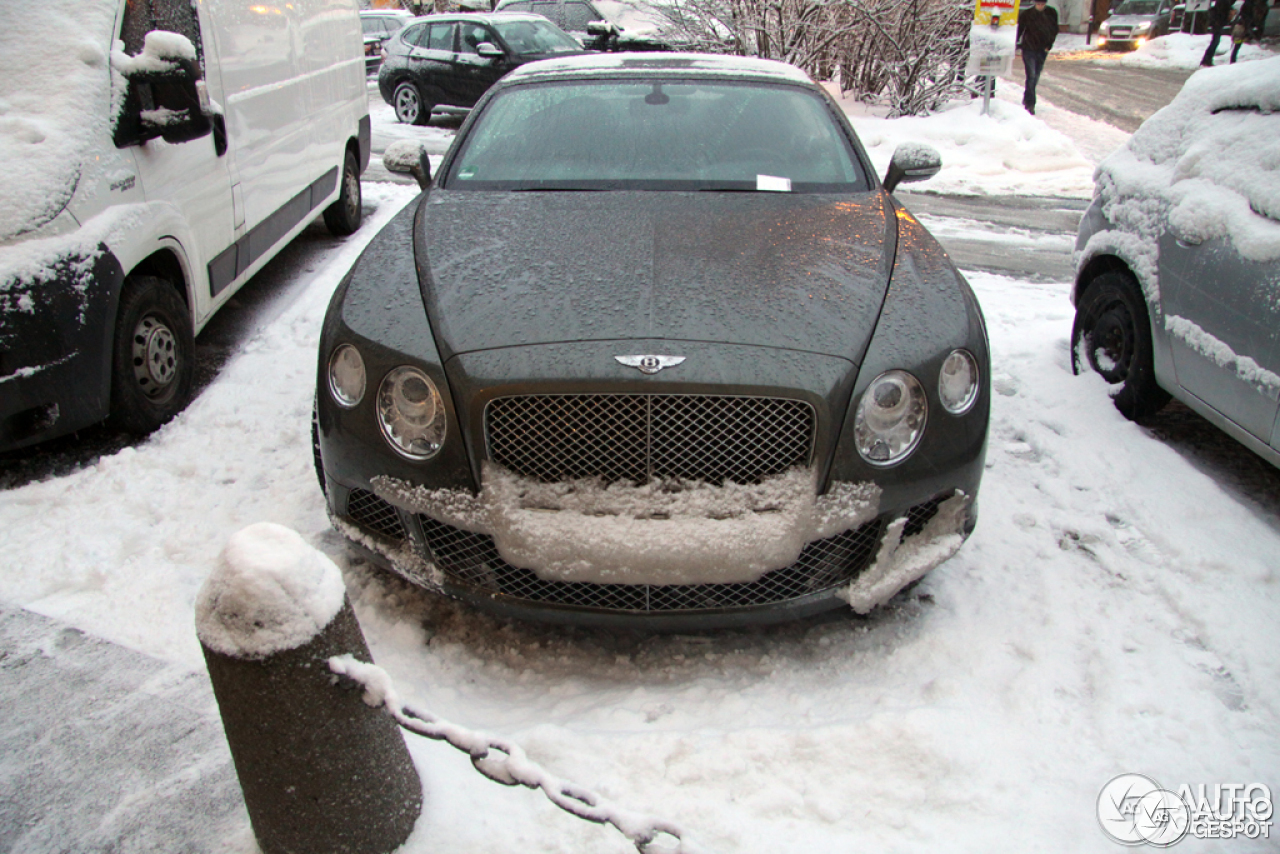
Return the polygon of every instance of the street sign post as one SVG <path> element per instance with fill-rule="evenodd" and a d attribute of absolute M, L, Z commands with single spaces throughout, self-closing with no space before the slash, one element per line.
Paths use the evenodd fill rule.
<path fill-rule="evenodd" d="M 965 74 L 975 76 L 983 83 L 983 115 L 989 114 L 989 106 L 996 76 L 1011 76 L 1013 58 L 1016 51 L 1016 34 L 1020 0 L 975 0 L 975 12 L 970 34 L 970 52 Z"/>

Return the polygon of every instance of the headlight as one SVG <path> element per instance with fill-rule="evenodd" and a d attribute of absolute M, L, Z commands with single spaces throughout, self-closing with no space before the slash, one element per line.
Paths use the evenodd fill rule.
<path fill-rule="evenodd" d="M 979 373 L 976 359 L 967 351 L 958 349 L 951 352 L 944 361 L 940 370 L 938 387 L 939 395 L 943 408 L 954 415 L 961 415 L 971 409 L 978 396 L 979 386 Z"/>
<path fill-rule="evenodd" d="M 887 466 L 900 462 L 914 450 L 923 434 L 927 416 L 927 402 L 923 388 L 917 379 L 906 371 L 892 370 L 878 376 L 863 393 L 855 414 L 855 440 L 860 455 L 872 465 Z"/>
<path fill-rule="evenodd" d="M 446 428 L 445 406 L 441 394 L 425 373 L 415 367 L 401 366 L 389 372 L 382 382 L 377 395 L 377 414 L 384 437 L 399 454 L 414 460 L 425 460 L 435 455 L 440 449 L 445 438 Z"/>
<path fill-rule="evenodd" d="M 345 344 L 334 350 L 329 363 L 329 384 L 331 395 L 339 405 L 348 408 L 356 406 L 363 397 L 366 385 L 366 375 L 362 357 L 353 345 Z"/>

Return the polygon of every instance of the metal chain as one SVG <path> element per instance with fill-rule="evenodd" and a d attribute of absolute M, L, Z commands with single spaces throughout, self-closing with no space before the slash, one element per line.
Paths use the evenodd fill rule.
<path fill-rule="evenodd" d="M 373 707 L 384 707 L 402 728 L 431 739 L 444 742 L 468 754 L 474 767 L 489 780 L 508 786 L 520 785 L 532 789 L 540 789 L 551 802 L 572 815 L 594 823 L 611 825 L 629 839 L 641 854 L 708 854 L 704 849 L 687 839 L 678 825 L 621 808 L 593 791 L 556 777 L 531 760 L 519 745 L 502 738 L 481 733 L 449 722 L 400 701 L 388 674 L 380 668 L 345 655 L 329 659 L 330 671 L 359 683 L 365 690 L 364 701 Z M 669 847 L 669 840 L 674 840 L 676 847 Z"/>

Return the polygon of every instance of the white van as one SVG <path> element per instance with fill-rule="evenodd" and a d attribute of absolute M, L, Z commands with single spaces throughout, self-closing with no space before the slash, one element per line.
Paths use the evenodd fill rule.
<path fill-rule="evenodd" d="M 369 161 L 371 133 L 357 0 L 44 0 L 0 5 L 0 452 L 65 434 L 108 418 L 120 429 L 147 433 L 181 411 L 192 394 L 194 335 L 245 281 L 318 215 L 340 236 L 358 229 L 361 217 L 360 175 Z"/>

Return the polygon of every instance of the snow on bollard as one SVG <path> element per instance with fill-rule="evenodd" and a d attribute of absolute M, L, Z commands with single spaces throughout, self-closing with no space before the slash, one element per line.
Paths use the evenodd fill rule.
<path fill-rule="evenodd" d="M 400 847 L 412 830 L 422 807 L 421 784 L 395 720 L 364 702 L 359 688 L 340 686 L 326 663 L 330 657 L 348 655 L 365 662 L 373 661 L 346 595 L 339 568 L 289 528 L 261 522 L 233 534 L 196 600 L 196 627 L 255 835 L 264 854 L 381 854 Z"/>

